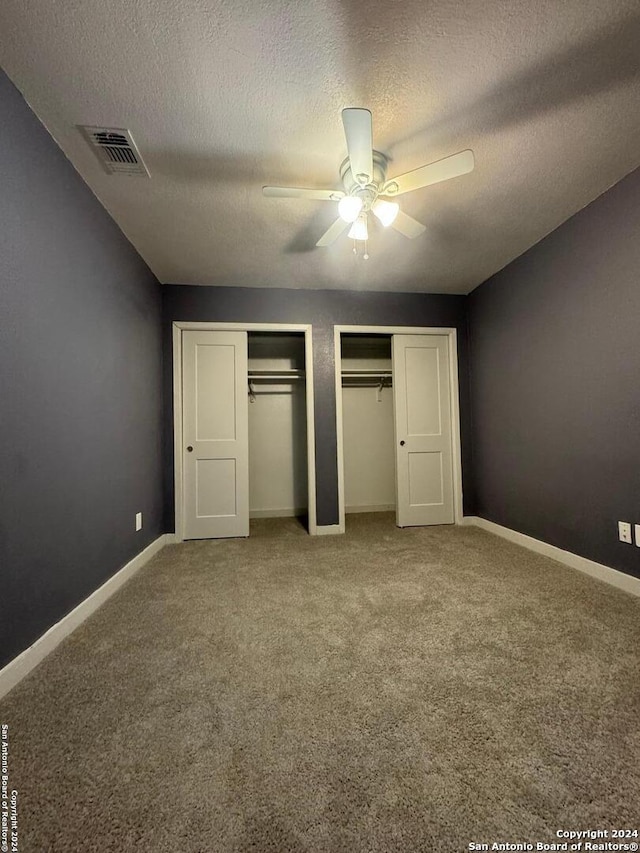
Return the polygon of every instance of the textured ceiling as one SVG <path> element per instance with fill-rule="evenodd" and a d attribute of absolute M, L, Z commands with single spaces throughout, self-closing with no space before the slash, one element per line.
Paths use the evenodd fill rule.
<path fill-rule="evenodd" d="M 467 293 L 640 164 L 640 7 L 637 0 L 331 0 L 135 0 L 4 0 L 0 5 L 0 62 L 94 192 L 163 283 L 360 289 Z M 474 173 L 401 197 L 401 209 L 427 224 L 427 232 L 412 242 L 390 230 L 372 229 L 368 262 L 353 256 L 347 236 L 326 250 L 313 245 L 336 216 L 336 203 L 262 198 L 262 184 L 339 187 L 338 168 L 346 153 L 339 111 L 346 106 L 365 106 L 373 111 L 374 146 L 391 157 L 389 177 L 470 147 L 476 156 Z M 151 172 L 151 179 L 106 176 L 77 129 L 78 123 L 130 128 Z"/>

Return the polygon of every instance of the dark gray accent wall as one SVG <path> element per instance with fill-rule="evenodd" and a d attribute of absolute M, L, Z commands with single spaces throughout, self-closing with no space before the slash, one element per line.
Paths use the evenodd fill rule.
<path fill-rule="evenodd" d="M 0 441 L 0 666 L 8 662 L 162 533 L 161 406 L 161 312 L 159 284 L 4 74 L 0 73 Z M 135 511 L 144 512 L 144 531 L 134 532 Z"/>
<path fill-rule="evenodd" d="M 337 324 L 442 327 L 455 327 L 458 331 L 458 347 L 463 467 L 463 487 L 466 512 L 473 512 L 473 486 L 471 480 L 468 369 L 465 297 L 459 296 L 342 291 L 207 287 L 176 285 L 163 286 L 164 341 L 165 439 L 166 480 L 165 525 L 167 530 L 174 530 L 173 415 L 173 379 L 171 323 L 175 321 L 294 323 L 311 323 L 313 327 L 313 344 L 315 407 L 317 517 L 319 525 L 338 524 L 335 380 L 333 326 Z"/>
<path fill-rule="evenodd" d="M 640 170 L 634 172 L 472 293 L 469 302 L 474 471 L 478 515 L 593 560 L 640 577 L 640 548 L 618 542 L 617 520 L 640 523 Z"/>

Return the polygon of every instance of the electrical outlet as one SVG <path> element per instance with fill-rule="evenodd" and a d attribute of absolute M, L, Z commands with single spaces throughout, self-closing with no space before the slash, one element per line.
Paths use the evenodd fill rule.
<path fill-rule="evenodd" d="M 634 525 L 635 531 L 635 543 L 637 547 L 640 547 L 640 524 L 636 524 Z"/>
<path fill-rule="evenodd" d="M 619 540 L 622 542 L 631 544 L 632 541 L 631 524 L 628 522 L 619 521 L 618 524 Z"/>
<path fill-rule="evenodd" d="M 135 527 L 136 531 L 140 531 L 142 529 L 143 525 L 143 521 L 142 512 L 138 512 L 137 514 L 136 512 L 135 523 Z"/>

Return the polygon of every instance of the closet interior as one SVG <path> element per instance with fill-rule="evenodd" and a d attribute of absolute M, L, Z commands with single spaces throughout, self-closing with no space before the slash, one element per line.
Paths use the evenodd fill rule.
<path fill-rule="evenodd" d="M 250 518 L 295 516 L 306 517 L 308 510 L 307 465 L 307 427 L 305 373 L 305 338 L 303 333 L 249 332 L 248 341 L 249 512 Z"/>
<path fill-rule="evenodd" d="M 341 336 L 341 367 L 345 508 L 347 514 L 360 512 L 393 511 L 396 506 L 396 486 L 393 395 L 392 384 L 392 343 L 390 335 L 343 334 Z"/>

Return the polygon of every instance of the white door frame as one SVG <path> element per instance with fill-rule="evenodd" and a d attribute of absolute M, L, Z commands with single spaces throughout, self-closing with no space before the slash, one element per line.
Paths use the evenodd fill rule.
<path fill-rule="evenodd" d="M 454 516 L 455 524 L 463 524 L 462 475 L 462 463 L 460 429 L 458 367 L 457 352 L 457 333 L 455 328 L 394 326 L 335 325 L 334 331 L 336 414 L 339 518 L 339 533 L 345 533 L 344 447 L 343 442 L 343 421 L 341 363 L 341 334 L 426 335 L 448 336 L 450 387 L 454 504 Z"/>
<path fill-rule="evenodd" d="M 197 322 L 175 321 L 172 325 L 173 353 L 174 433 L 175 533 L 175 541 L 184 541 L 183 530 L 183 463 L 182 412 L 183 402 L 182 379 L 182 332 L 188 330 L 204 331 L 289 332 L 305 333 L 305 378 L 306 400 L 307 436 L 308 515 L 308 528 L 311 535 L 317 535 L 315 451 L 314 392 L 313 379 L 313 349 L 311 324 Z"/>

